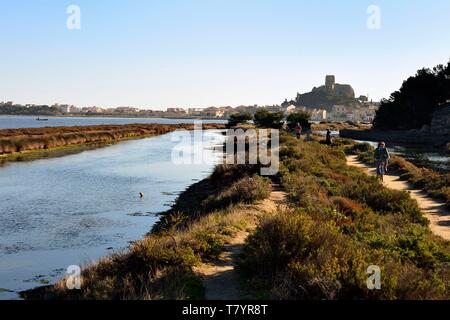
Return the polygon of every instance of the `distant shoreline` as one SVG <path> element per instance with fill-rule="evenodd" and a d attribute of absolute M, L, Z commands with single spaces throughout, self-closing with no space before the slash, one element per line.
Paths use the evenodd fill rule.
<path fill-rule="evenodd" d="M 35 117 L 58 118 L 78 118 L 76 117 L 85 118 L 125 118 L 148 119 L 168 119 L 185 120 L 183 119 L 190 120 L 212 120 L 225 121 L 228 119 L 225 117 L 218 118 L 214 117 L 205 117 L 191 116 L 193 117 L 185 116 L 181 117 L 167 116 L 167 117 L 159 115 L 157 116 L 144 115 L 130 114 L 69 114 L 59 115 L 37 114 L 0 114 L 0 116 L 11 117 L 15 116 L 20 117 Z"/>

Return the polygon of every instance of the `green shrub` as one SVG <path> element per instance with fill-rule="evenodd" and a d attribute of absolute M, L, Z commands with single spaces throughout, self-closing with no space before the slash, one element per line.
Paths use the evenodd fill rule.
<path fill-rule="evenodd" d="M 298 112 L 297 112 L 289 114 L 287 118 L 288 127 L 291 129 L 294 129 L 298 123 L 302 126 L 303 130 L 307 130 L 311 129 L 310 119 L 311 117 L 310 113 L 302 111 Z"/>
<path fill-rule="evenodd" d="M 376 179 L 346 165 L 342 149 L 332 150 L 316 143 L 304 144 L 287 135 L 283 135 L 280 153 L 282 181 L 295 209 L 281 209 L 276 214 L 265 217 L 253 235 L 248 239 L 240 265 L 249 288 L 253 289 L 260 297 L 278 299 L 450 299 L 450 271 L 448 267 L 450 252 L 450 243 L 434 236 L 428 228 L 426 220 L 408 193 L 389 190 Z M 366 270 L 371 265 L 380 266 L 382 274 L 382 290 L 367 290 L 366 282 L 367 278 Z M 362 147 L 363 152 L 370 148 Z"/>
<path fill-rule="evenodd" d="M 269 111 L 265 109 L 261 109 L 256 112 L 254 116 L 254 122 L 258 127 L 265 128 L 274 128 L 279 129 L 281 128 L 283 124 L 282 119 L 283 121 L 284 116 L 282 112 L 269 112 Z"/>
<path fill-rule="evenodd" d="M 373 148 L 370 144 L 366 143 L 357 143 L 355 144 L 354 144 L 350 147 L 346 149 L 346 153 L 349 154 L 358 154 L 368 152 L 373 152 L 374 149 Z"/>
<path fill-rule="evenodd" d="M 250 113 L 246 112 L 240 112 L 242 113 L 231 114 L 228 120 L 228 127 L 232 127 L 237 125 L 240 124 L 246 123 L 251 120 L 253 119 L 253 117 Z"/>

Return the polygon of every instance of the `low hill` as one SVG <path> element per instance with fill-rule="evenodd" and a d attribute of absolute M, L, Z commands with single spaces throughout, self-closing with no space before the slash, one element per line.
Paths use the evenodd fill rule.
<path fill-rule="evenodd" d="M 320 107 L 329 110 L 335 105 L 342 105 L 350 107 L 356 107 L 359 105 L 359 101 L 355 97 L 355 92 L 351 85 L 347 84 L 341 84 L 335 83 L 335 76 L 330 75 L 326 77 L 325 85 L 318 87 L 314 87 L 310 92 L 302 94 L 298 93 L 296 99 L 289 102 L 286 100 L 283 104 L 292 104 L 298 106 L 303 106 L 309 108 L 315 108 Z"/>

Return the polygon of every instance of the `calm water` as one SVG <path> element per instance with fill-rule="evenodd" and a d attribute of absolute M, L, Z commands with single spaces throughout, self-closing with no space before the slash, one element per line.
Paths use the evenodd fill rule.
<path fill-rule="evenodd" d="M 0 129 L 5 128 L 31 128 L 35 127 L 58 126 L 94 125 L 111 124 L 118 124 L 116 125 L 125 124 L 141 123 L 156 124 L 169 124 L 194 123 L 194 119 L 172 119 L 150 118 L 111 118 L 89 117 L 47 117 L 41 116 L 41 118 L 48 118 L 48 121 L 36 121 L 37 116 L 29 117 L 31 116 L 0 116 Z M 203 123 L 225 123 L 228 121 L 222 120 L 202 120 Z"/>
<path fill-rule="evenodd" d="M 0 289 L 0 299 L 16 298 L 17 294 L 2 289 L 18 291 L 53 282 L 62 276 L 69 265 L 80 265 L 126 247 L 130 241 L 141 239 L 158 219 L 157 213 L 168 209 L 179 193 L 194 182 L 207 176 L 221 157 L 221 153 L 213 150 L 212 146 L 221 144 L 223 137 L 218 130 L 204 132 L 205 144 L 195 146 L 194 151 L 186 139 L 176 142 L 171 134 L 139 140 L 128 141 L 107 147 L 64 157 L 23 163 L 12 163 L 0 168 Z M 206 161 L 202 164 L 174 164 L 170 157 L 175 146 L 187 153 L 202 151 Z M 146 196 L 141 200 L 138 192 L 143 192 Z"/>

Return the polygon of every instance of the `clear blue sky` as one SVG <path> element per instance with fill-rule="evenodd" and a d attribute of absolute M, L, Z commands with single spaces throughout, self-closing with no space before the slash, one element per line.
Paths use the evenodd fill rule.
<path fill-rule="evenodd" d="M 448 62 L 450 55 L 450 0 L 341 0 L 275 0 L 1 0 L 0 5 L 1 72 L 0 85 L 0 100 L 11 100 L 21 103 L 67 103 L 82 106 L 115 106 L 126 105 L 157 109 L 171 106 L 198 107 L 247 104 L 273 104 L 322 84 L 326 74 L 336 74 L 337 82 L 352 84 L 357 94 L 368 94 L 374 99 L 386 97 L 419 68 Z M 71 3 L 81 7 L 81 30 L 70 31 L 66 27 L 66 9 Z M 381 8 L 381 30 L 369 30 L 366 25 L 368 6 L 374 4 Z"/>

